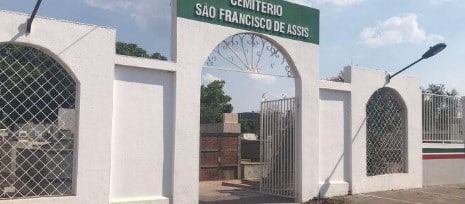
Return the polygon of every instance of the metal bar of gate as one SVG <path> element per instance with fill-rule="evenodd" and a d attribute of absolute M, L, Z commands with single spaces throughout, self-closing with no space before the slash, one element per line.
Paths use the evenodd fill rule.
<path fill-rule="evenodd" d="M 263 120 L 263 113 L 260 113 L 260 137 L 259 135 L 260 143 L 260 162 L 263 162 L 264 159 L 263 158 L 263 127 L 262 128 Z M 260 167 L 260 172 L 265 172 L 263 171 L 265 166 L 265 165 L 261 164 Z M 260 106 L 260 110 L 263 111 L 263 103 L 261 103 Z M 262 183 L 260 180 L 260 190 L 263 189 Z"/>
<path fill-rule="evenodd" d="M 292 119 L 288 121 L 289 123 L 289 127 L 288 132 L 289 130 L 289 137 L 288 135 L 289 141 L 289 146 L 294 150 L 295 146 L 295 142 L 294 139 L 295 139 L 293 131 L 294 131 L 295 125 L 293 124 L 295 120 L 295 116 L 292 114 L 294 113 L 295 99 L 294 101 L 290 101 L 289 106 L 289 117 Z M 289 175 L 288 174 L 289 178 L 290 187 L 293 187 L 295 185 L 294 180 L 295 175 L 294 172 L 294 166 L 292 165 L 295 165 L 294 155 L 295 151 L 291 151 L 289 153 L 289 161 L 292 161 L 289 166 L 289 170 L 290 174 Z M 294 192 L 292 191 L 288 191 L 289 195 L 291 196 L 295 196 Z"/>
<path fill-rule="evenodd" d="M 286 144 L 285 142 L 286 147 L 290 147 L 289 138 L 289 130 L 291 129 L 289 123 L 290 120 L 288 119 L 285 121 L 286 125 L 285 134 Z M 287 151 L 285 156 L 286 164 L 289 164 L 289 151 Z M 290 179 L 290 174 L 286 174 L 284 178 L 286 179 L 286 183 L 289 183 Z M 290 172 L 289 165 L 284 165 L 286 166 L 284 170 L 286 172 Z M 290 110 L 289 107 L 289 101 L 290 100 L 286 101 L 286 108 L 284 109 L 289 110 Z M 292 195 L 289 195 L 288 186 L 286 186 L 285 192 L 287 196 L 290 196 Z M 290 118 L 289 117 L 289 111 L 288 111 L 286 117 Z M 292 152 L 292 148 L 290 148 L 291 150 Z"/>
<path fill-rule="evenodd" d="M 291 120 L 286 120 L 286 124 L 285 135 L 286 141 L 285 145 L 288 147 L 290 147 L 289 136 L 290 135 L 289 132 L 290 128 L 289 121 Z M 290 174 L 287 174 L 285 175 L 286 183 L 289 183 L 290 179 Z M 286 161 L 289 161 L 290 157 L 289 156 L 290 152 L 288 151 L 285 156 Z M 290 168 L 289 165 L 286 165 L 285 169 L 284 170 L 285 172 L 289 172 Z M 287 101 L 286 104 L 286 110 L 290 110 L 289 107 L 289 101 Z M 288 188 L 286 185 L 286 191 L 285 191 L 287 196 L 291 196 L 289 194 Z M 286 162 L 286 164 L 290 163 L 288 162 Z M 289 117 L 289 115 L 285 116 L 288 117 Z M 290 112 L 286 113 L 289 114 L 289 113 Z"/>
<path fill-rule="evenodd" d="M 294 133 L 295 135 L 295 101 L 294 97 L 289 99 L 285 99 L 270 101 L 264 101 L 261 105 L 261 126 L 260 135 L 261 145 L 260 149 L 261 153 L 262 170 L 261 175 L 260 190 L 265 193 L 289 197 L 294 197 L 295 181 L 294 177 L 295 173 L 295 164 L 294 160 L 295 156 L 294 146 L 295 138 Z"/>

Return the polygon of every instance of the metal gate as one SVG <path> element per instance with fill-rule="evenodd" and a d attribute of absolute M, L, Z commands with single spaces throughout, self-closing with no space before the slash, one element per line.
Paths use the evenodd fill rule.
<path fill-rule="evenodd" d="M 464 134 L 464 125 L 465 123 L 463 115 L 463 106 L 464 100 L 457 96 L 438 95 L 436 94 L 425 93 L 423 96 L 423 142 L 428 143 L 463 143 L 465 139 Z"/>
<path fill-rule="evenodd" d="M 296 102 L 295 98 L 288 98 L 279 100 L 265 101 L 261 103 L 261 119 L 260 142 L 261 162 L 262 164 L 260 186 L 260 191 L 264 193 L 293 198 L 295 197 L 295 150 L 294 152 L 295 140 Z"/>

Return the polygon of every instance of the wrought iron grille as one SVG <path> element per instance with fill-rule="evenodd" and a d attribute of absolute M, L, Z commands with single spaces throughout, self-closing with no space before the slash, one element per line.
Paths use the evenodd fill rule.
<path fill-rule="evenodd" d="M 403 103 L 395 94 L 394 91 L 388 88 L 383 88 L 376 91 L 371 97 L 366 106 L 367 122 L 366 120 L 367 130 L 366 148 L 367 150 L 367 175 L 372 176 L 385 174 L 400 173 L 405 172 L 406 144 L 406 139 L 407 140 L 405 128 L 406 120 Z"/>
<path fill-rule="evenodd" d="M 230 37 L 221 42 L 213 51 L 208 58 L 203 68 L 221 69 L 221 70 L 242 72 L 275 76 L 282 77 L 294 77 L 294 74 L 285 55 L 281 52 L 279 48 L 275 46 L 269 41 L 259 35 L 248 33 L 241 34 L 237 34 Z"/>
<path fill-rule="evenodd" d="M 465 142 L 464 129 L 463 106 L 462 108 L 463 102 L 461 98 L 457 96 L 438 95 L 429 93 L 423 93 L 423 142 L 428 143 L 461 143 Z"/>
<path fill-rule="evenodd" d="M 76 84 L 64 68 L 48 55 L 35 48 L 13 44 L 2 44 L 0 48 L 0 190 L 0 199 L 9 199 L 54 196 L 65 196 L 74 194 L 74 140 L 76 136 L 75 106 Z"/>
<path fill-rule="evenodd" d="M 294 198 L 295 196 L 295 139 L 296 103 L 295 98 L 289 98 L 279 100 L 267 101 L 261 102 L 261 119 L 260 142 L 261 160 L 262 166 L 261 171 L 260 190 L 265 193 Z"/>

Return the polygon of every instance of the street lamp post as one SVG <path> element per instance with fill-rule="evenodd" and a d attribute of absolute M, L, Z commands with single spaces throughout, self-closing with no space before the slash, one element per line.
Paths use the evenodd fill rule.
<path fill-rule="evenodd" d="M 421 58 L 412 63 L 406 67 L 395 73 L 387 76 L 387 82 L 388 82 L 397 75 L 408 69 L 419 62 L 425 59 L 427 59 L 437 54 L 446 48 L 448 46 L 444 43 L 439 43 L 434 46 L 430 47 L 428 51 L 423 54 Z"/>
<path fill-rule="evenodd" d="M 26 33 L 28 33 L 28 35 L 31 31 L 32 23 L 42 2 L 42 0 L 37 0 L 36 4 L 30 17 L 30 18 L 27 19 L 27 24 Z"/>

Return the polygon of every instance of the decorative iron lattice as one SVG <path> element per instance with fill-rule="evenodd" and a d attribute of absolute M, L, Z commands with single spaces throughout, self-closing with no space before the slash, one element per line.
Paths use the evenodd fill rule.
<path fill-rule="evenodd" d="M 428 143 L 463 143 L 465 140 L 464 130 L 463 103 L 462 99 L 457 96 L 440 95 L 428 93 L 423 93 L 423 142 Z"/>
<path fill-rule="evenodd" d="M 367 155 L 367 175 L 372 176 L 386 174 L 401 173 L 405 172 L 406 145 L 406 133 L 405 129 L 406 119 L 402 102 L 398 98 L 393 91 L 387 88 L 383 88 L 376 91 L 372 96 L 367 104 L 366 109 L 367 119 L 366 123 L 367 127 L 367 137 L 366 141 Z"/>
<path fill-rule="evenodd" d="M 275 46 L 267 40 L 256 34 L 245 33 L 243 34 L 237 34 L 230 37 L 221 42 L 213 51 L 206 61 L 205 66 L 207 68 L 219 69 L 250 73 L 270 75 L 282 77 L 294 77 L 294 74 L 284 54 Z"/>
<path fill-rule="evenodd" d="M 70 75 L 51 57 L 35 48 L 12 44 L 2 44 L 0 48 L 0 190 L 0 199 L 10 199 L 53 196 L 66 196 L 74 194 L 74 140 L 76 136 L 75 106 L 76 84 Z"/>

